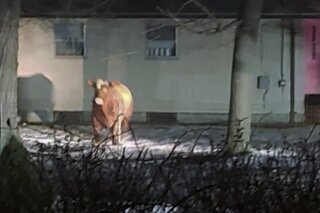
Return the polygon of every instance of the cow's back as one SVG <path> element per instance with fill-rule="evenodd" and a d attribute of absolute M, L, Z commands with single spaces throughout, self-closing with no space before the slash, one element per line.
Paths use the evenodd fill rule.
<path fill-rule="evenodd" d="M 130 120 L 132 116 L 133 106 L 133 98 L 131 93 L 127 86 L 123 84 L 118 81 L 112 82 L 113 86 L 114 89 L 121 99 L 121 101 L 123 105 L 123 112 L 126 117 L 126 118 Z"/>
<path fill-rule="evenodd" d="M 103 111 L 105 112 L 108 122 L 109 123 L 113 123 L 117 118 L 118 114 L 123 114 L 128 122 L 131 119 L 133 111 L 133 98 L 131 93 L 127 86 L 118 81 L 111 81 L 111 86 L 108 90 L 107 98 L 106 102 L 103 107 Z"/>

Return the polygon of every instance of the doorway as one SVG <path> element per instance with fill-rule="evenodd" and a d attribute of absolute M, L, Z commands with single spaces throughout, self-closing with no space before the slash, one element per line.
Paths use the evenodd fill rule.
<path fill-rule="evenodd" d="M 320 123 L 320 94 L 306 94 L 305 97 L 304 106 L 305 104 L 305 121 L 308 123 Z"/>

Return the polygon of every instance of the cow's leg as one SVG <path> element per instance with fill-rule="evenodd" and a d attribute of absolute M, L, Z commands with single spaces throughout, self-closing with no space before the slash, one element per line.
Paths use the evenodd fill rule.
<path fill-rule="evenodd" d="M 125 132 L 129 131 L 130 129 L 129 122 L 127 118 L 125 117 L 124 116 L 122 123 L 122 131 Z"/>
<path fill-rule="evenodd" d="M 122 135 L 122 125 L 121 125 L 123 120 L 123 116 L 121 114 L 118 118 L 117 126 L 118 138 L 118 144 L 120 144 Z"/>
<path fill-rule="evenodd" d="M 98 132 L 99 130 L 100 132 L 103 128 L 103 124 L 102 126 L 101 123 L 94 117 L 93 116 L 92 120 L 93 134 L 95 143 L 96 142 L 98 142 L 100 138 L 100 136 Z"/>
<path fill-rule="evenodd" d="M 116 120 L 112 128 L 112 132 L 113 136 L 112 139 L 113 145 L 117 145 L 120 144 L 121 136 L 121 128 L 120 130 L 120 134 L 119 131 L 119 123 L 121 123 L 117 120 Z"/>
<path fill-rule="evenodd" d="M 122 129 L 121 125 L 123 121 L 124 117 L 123 115 L 118 115 L 116 120 L 115 121 L 112 129 L 113 135 L 113 143 L 114 145 L 119 144 L 120 144 L 121 140 L 122 133 Z"/>
<path fill-rule="evenodd" d="M 134 129 L 131 129 L 130 123 L 128 118 L 124 117 L 123 121 L 122 122 L 122 134 L 125 132 L 129 132 L 129 133 L 132 137 L 135 141 L 135 136 L 133 130 Z"/>

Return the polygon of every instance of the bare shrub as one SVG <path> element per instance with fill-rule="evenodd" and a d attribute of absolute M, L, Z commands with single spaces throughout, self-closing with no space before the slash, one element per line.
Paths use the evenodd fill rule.
<path fill-rule="evenodd" d="M 53 146 L 39 144 L 38 152 L 32 155 L 33 160 L 40 170 L 41 175 L 47 178 L 51 185 L 55 199 L 50 208 L 55 212 L 319 212 L 318 204 L 320 191 L 319 178 L 320 165 L 319 152 L 319 143 L 312 143 L 305 140 L 292 144 L 285 142 L 281 152 L 275 155 L 256 155 L 251 153 L 235 156 L 226 156 L 218 153 L 206 155 L 194 154 L 182 155 L 174 150 L 165 158 L 160 160 L 147 158 L 148 150 L 144 149 L 140 150 L 137 156 L 125 156 L 124 151 L 118 155 L 112 155 L 106 143 L 92 145 L 89 149 L 74 151 L 70 144 L 62 144 L 57 140 Z"/>

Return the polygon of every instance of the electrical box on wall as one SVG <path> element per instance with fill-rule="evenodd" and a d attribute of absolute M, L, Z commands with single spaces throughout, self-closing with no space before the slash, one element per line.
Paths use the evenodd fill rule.
<path fill-rule="evenodd" d="M 265 76 L 258 76 L 257 79 L 257 87 L 258 89 L 269 90 L 270 81 L 269 80 L 269 76 L 267 75 L 263 75 Z"/>
<path fill-rule="evenodd" d="M 280 79 L 278 82 L 278 87 L 282 88 L 286 86 L 286 80 L 284 79 Z"/>

